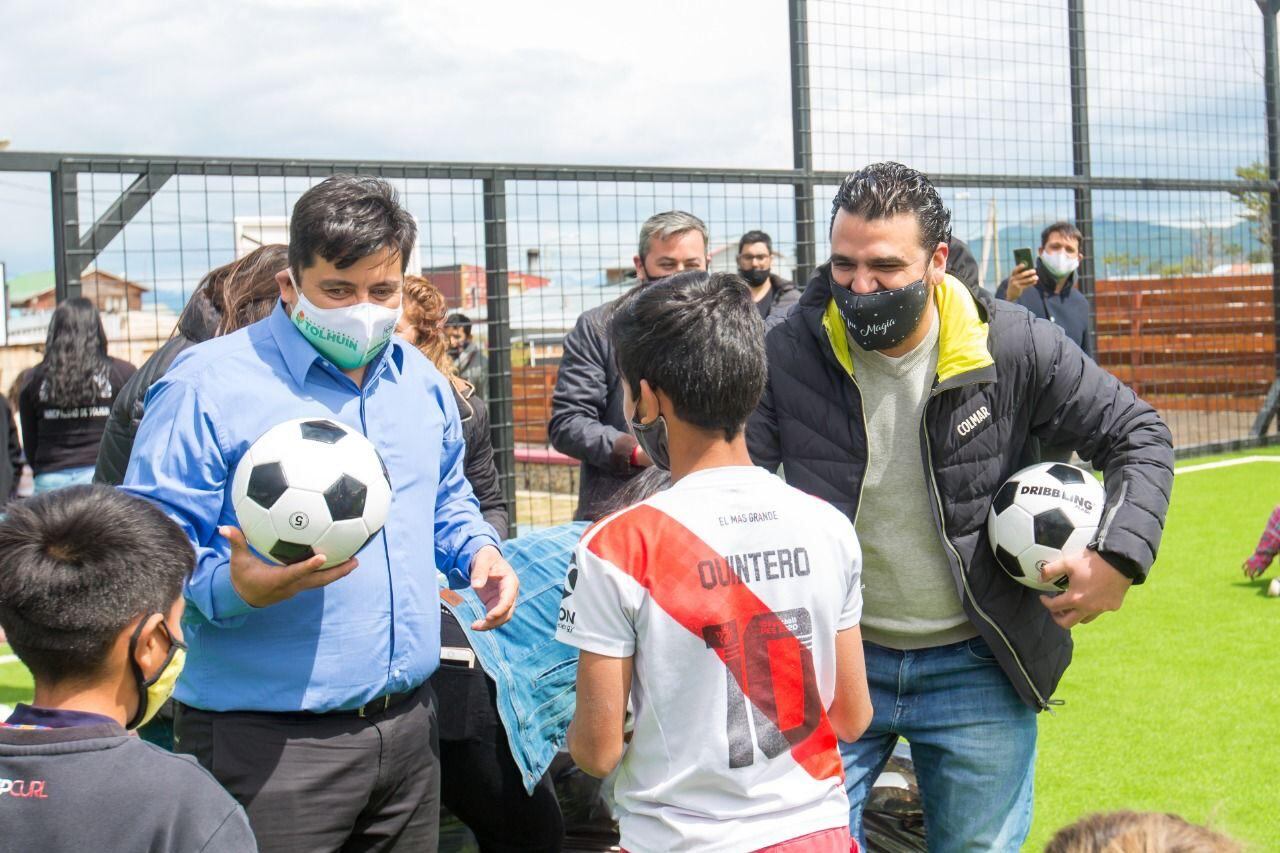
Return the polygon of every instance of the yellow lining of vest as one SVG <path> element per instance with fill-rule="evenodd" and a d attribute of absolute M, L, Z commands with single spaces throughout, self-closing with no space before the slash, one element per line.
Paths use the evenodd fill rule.
<path fill-rule="evenodd" d="M 968 372 L 991 366 L 994 362 L 987 348 L 989 325 L 981 320 L 975 301 L 965 285 L 950 275 L 945 275 L 943 283 L 933 290 L 940 324 L 937 376 L 940 383 Z M 834 300 L 829 299 L 822 323 L 837 360 L 852 378 L 854 370 L 845 325 Z"/>

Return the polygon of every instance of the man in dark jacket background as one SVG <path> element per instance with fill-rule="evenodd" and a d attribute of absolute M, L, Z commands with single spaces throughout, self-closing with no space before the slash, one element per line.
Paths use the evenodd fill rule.
<path fill-rule="evenodd" d="M 548 432 L 553 448 L 580 461 L 579 501 L 574 519 L 595 521 L 612 496 L 639 472 L 652 463 L 628 429 L 623 411 L 621 386 L 606 328 L 613 302 L 585 311 L 565 338 L 553 397 Z M 670 211 L 653 215 L 640 228 L 637 254 L 632 258 L 639 286 L 683 271 L 707 269 L 709 233 L 701 219 L 684 211 Z"/>
<path fill-rule="evenodd" d="M 783 464 L 789 483 L 835 504 L 854 520 L 864 557 L 865 606 L 862 626 L 875 720 L 859 742 L 842 745 L 854 833 L 862 837 L 862 804 L 900 735 L 911 743 L 930 836 L 939 849 L 1019 849 L 1030 827 L 1037 711 L 1045 709 L 1071 658 L 1070 627 L 1120 607 L 1130 584 L 1142 582 L 1156 555 L 1172 482 L 1171 435 L 1154 411 L 1082 353 L 1057 326 L 1035 319 L 1023 308 L 974 292 L 946 273 L 951 216 L 924 174 L 889 162 L 847 176 L 833 202 L 830 261 L 816 272 L 791 315 L 767 334 L 769 384 L 747 431 L 753 460 L 773 471 Z M 995 491 L 1023 464 L 1032 438 L 1070 446 L 1105 472 L 1108 499 L 1102 526 L 1090 548 L 1046 566 L 1044 578 L 1068 577 L 1069 591 L 1051 598 L 1015 582 L 997 566 L 984 525 Z"/>
<path fill-rule="evenodd" d="M 1019 264 L 997 289 L 996 297 L 1020 304 L 1036 316 L 1061 326 L 1067 337 L 1091 357 L 1095 356 L 1094 343 L 1090 328 L 1090 308 L 1088 300 L 1079 289 L 1077 271 L 1082 258 L 1082 233 L 1072 222 L 1058 221 L 1043 229 L 1041 243 L 1034 268 L 1029 269 Z"/>
<path fill-rule="evenodd" d="M 740 239 L 737 258 L 738 273 L 748 284 L 752 293 L 752 297 L 767 328 L 785 317 L 799 300 L 800 292 L 794 283 L 772 272 L 773 249 L 770 235 L 760 230 L 747 231 Z"/>

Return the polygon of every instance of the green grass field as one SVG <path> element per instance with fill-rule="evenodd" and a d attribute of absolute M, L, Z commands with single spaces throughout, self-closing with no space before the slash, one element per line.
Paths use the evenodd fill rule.
<path fill-rule="evenodd" d="M 17 702 L 25 702 L 30 700 L 32 693 L 32 682 L 29 674 L 23 665 L 17 661 L 4 662 L 13 655 L 8 645 L 0 644 L 0 704 L 11 706 Z"/>
<path fill-rule="evenodd" d="M 1176 812 L 1194 821 L 1209 822 L 1261 851 L 1280 845 L 1280 817 L 1275 800 L 1280 778 L 1280 719 L 1276 719 L 1280 655 L 1275 649 L 1280 626 L 1280 599 L 1264 598 L 1265 581 L 1245 582 L 1238 566 L 1251 551 L 1271 509 L 1280 499 L 1280 463 L 1254 463 L 1178 475 L 1161 555 L 1148 583 L 1130 593 L 1122 611 L 1076 629 L 1076 658 L 1057 695 L 1066 704 L 1041 717 L 1034 826 L 1026 850 L 1040 850 L 1056 829 L 1091 811 L 1125 808 Z M 31 681 L 20 663 L 0 664 L 0 704 L 30 699 Z M 1244 455 L 1280 455 L 1280 451 L 1253 451 Z M 0 661 L 11 652 L 0 644 Z M 1181 467 L 1213 460 L 1188 460 Z"/>
<path fill-rule="evenodd" d="M 1056 696 L 1066 702 L 1053 714 L 1041 715 L 1034 827 L 1026 849 L 1039 850 L 1056 829 L 1092 811 L 1125 808 L 1176 812 L 1193 821 L 1208 822 L 1260 850 L 1274 849 L 1280 840 L 1280 819 L 1274 799 L 1280 767 L 1280 720 L 1275 719 L 1278 669 L 1275 637 L 1280 623 L 1280 600 L 1263 597 L 1266 581 L 1246 582 L 1239 567 L 1256 543 L 1270 511 L 1280 500 L 1280 463 L 1264 462 L 1178 474 L 1160 557 L 1147 583 L 1131 591 L 1122 610 L 1075 630 L 1076 654 Z M 1186 460 L 1178 468 L 1211 460 Z M 1277 455 L 1257 450 L 1243 455 Z"/>

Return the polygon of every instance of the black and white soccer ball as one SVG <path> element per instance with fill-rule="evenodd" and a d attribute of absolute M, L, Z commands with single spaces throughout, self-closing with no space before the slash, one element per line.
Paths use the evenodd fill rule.
<path fill-rule="evenodd" d="M 393 498 L 389 477 L 378 451 L 364 435 L 340 423 L 326 418 L 303 418 L 280 423 L 263 433 L 242 457 L 232 480 L 232 501 L 239 523 L 249 544 L 263 556 L 281 564 L 292 564 L 323 553 L 326 567 L 339 564 L 358 552 L 384 525 Z"/>
<path fill-rule="evenodd" d="M 1061 555 L 1079 553 L 1091 542 L 1101 521 L 1105 498 L 1103 486 L 1094 476 L 1077 467 L 1061 463 L 1040 463 L 1016 472 L 996 493 L 988 517 L 988 536 L 998 563 L 1013 579 L 1027 586 L 1044 591 L 1064 590 L 1066 578 L 1060 578 L 1057 584 L 1040 581 L 1040 569 Z"/>

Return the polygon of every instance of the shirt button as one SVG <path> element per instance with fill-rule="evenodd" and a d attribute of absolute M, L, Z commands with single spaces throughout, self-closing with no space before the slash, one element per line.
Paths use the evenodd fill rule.
<path fill-rule="evenodd" d="M 398 668 L 392 671 L 394 672 L 392 673 L 393 677 L 399 678 L 403 672 Z"/>

